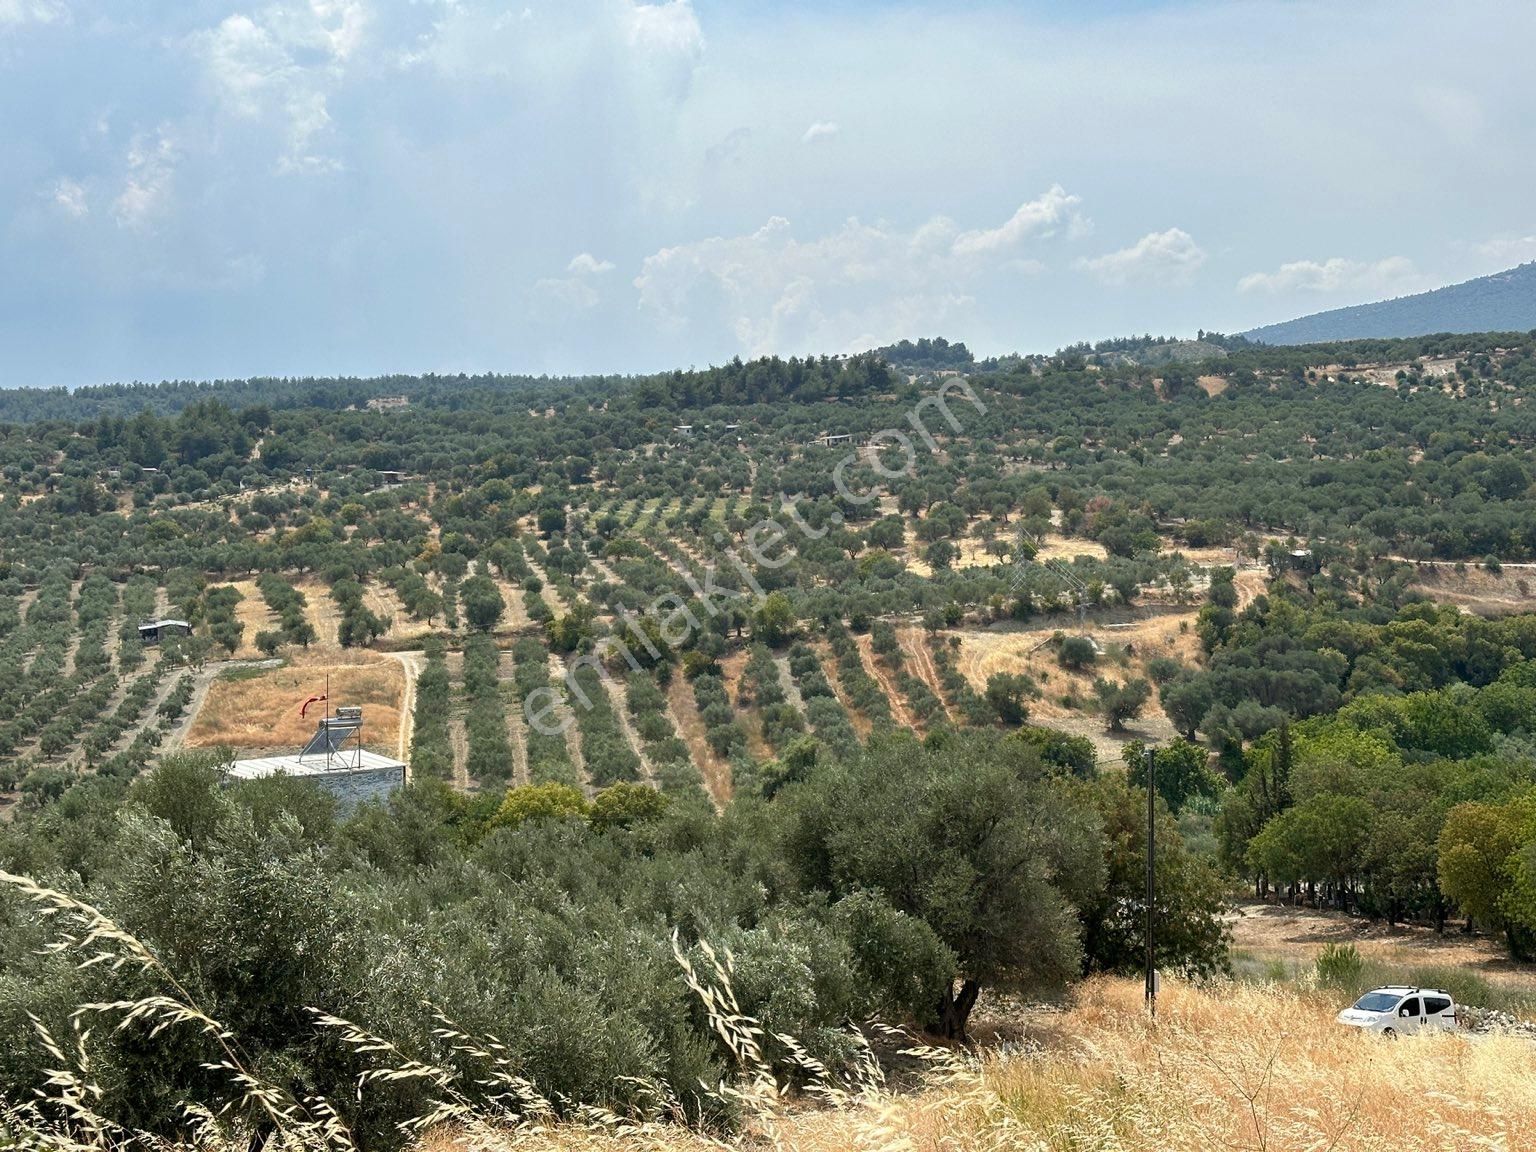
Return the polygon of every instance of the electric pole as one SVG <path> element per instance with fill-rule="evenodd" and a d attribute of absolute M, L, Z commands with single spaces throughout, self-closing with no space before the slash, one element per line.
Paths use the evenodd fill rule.
<path fill-rule="evenodd" d="M 1146 973 L 1145 998 L 1150 1015 L 1155 1018 L 1156 1010 L 1157 985 L 1155 943 L 1155 753 L 1150 745 L 1144 752 L 1147 805 L 1145 925 L 1144 931 L 1146 952 L 1145 965 Z"/>

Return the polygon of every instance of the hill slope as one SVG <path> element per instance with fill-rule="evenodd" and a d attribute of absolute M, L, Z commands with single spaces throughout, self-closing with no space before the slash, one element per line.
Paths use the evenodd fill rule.
<path fill-rule="evenodd" d="M 1417 336 L 1444 332 L 1503 331 L 1526 331 L 1536 327 L 1536 261 L 1513 269 L 1419 294 L 1379 302 L 1331 310 L 1258 328 L 1243 334 L 1249 338 L 1271 344 L 1300 344 L 1344 340 Z"/>

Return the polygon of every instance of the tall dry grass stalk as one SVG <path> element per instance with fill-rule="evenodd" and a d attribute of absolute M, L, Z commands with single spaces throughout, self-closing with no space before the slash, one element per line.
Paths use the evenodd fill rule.
<path fill-rule="evenodd" d="M 425 1088 L 430 1105 L 400 1129 L 423 1152 L 614 1152 L 656 1149 L 776 1148 L 801 1152 L 953 1152 L 1233 1149 L 1261 1152 L 1413 1152 L 1430 1149 L 1536 1149 L 1536 1045 L 1518 1037 L 1440 1034 L 1389 1041 L 1348 1032 L 1332 1021 L 1338 1006 L 1327 994 L 1279 986 L 1166 987 L 1155 1024 L 1144 1015 L 1139 982 L 1102 978 L 1080 985 L 1068 1010 L 1034 1015 L 1020 1054 L 977 1059 L 887 1032 L 926 1072 L 920 1089 L 891 1091 L 866 1036 L 855 1032 L 856 1055 L 843 1069 L 824 1068 L 791 1036 L 769 1032 L 742 1010 L 732 989 L 732 957 L 701 944 L 692 955 L 673 940 L 677 962 L 728 1057 L 728 1076 L 701 1088 L 705 1101 L 738 1121 L 730 1136 L 686 1127 L 678 1097 L 667 1084 L 626 1081 L 626 1096 L 643 1102 L 641 1119 L 548 1099 L 516 1070 L 509 1046 L 493 1036 L 473 1037 L 439 1014 L 435 1036 L 455 1058 L 454 1068 L 422 1062 L 350 1021 L 316 1012 L 316 1026 L 331 1031 L 368 1065 L 355 1086 L 359 1098 L 373 1086 L 410 1081 Z M 1 871 L 0 878 L 61 926 L 52 950 L 74 955 L 81 967 L 133 968 L 163 989 L 142 999 L 84 1004 L 71 1016 L 71 1036 L 61 1042 L 40 1020 L 32 1025 L 52 1065 L 34 1101 L 0 1102 L 0 1144 L 65 1152 L 148 1150 L 355 1152 L 355 1143 L 337 1109 L 321 1098 L 296 1099 L 254 1076 L 235 1036 L 201 1010 L 151 950 L 92 905 Z M 185 1105 L 188 1137 L 177 1144 L 119 1126 L 99 1112 L 103 1092 L 91 1077 L 91 1023 L 103 1021 L 113 1028 L 195 1029 L 223 1055 L 207 1067 L 225 1074 L 231 1089 L 225 1100 Z"/>
<path fill-rule="evenodd" d="M 913 1152 L 1176 1152 L 1219 1149 L 1264 1152 L 1418 1152 L 1422 1150 L 1536 1150 L 1536 1044 L 1511 1036 L 1428 1035 L 1391 1041 L 1348 1032 L 1332 1020 L 1339 1005 L 1325 995 L 1282 986 L 1228 985 L 1205 989 L 1166 984 L 1156 1025 L 1146 1019 L 1140 982 L 1097 978 L 1079 987 L 1068 1010 L 1030 1019 L 1025 1054 L 967 1062 L 952 1056 L 934 1062 L 928 1087 L 912 1093 L 868 1093 L 843 1099 L 833 1108 L 809 1108 L 792 1104 L 760 1113 L 755 1130 L 732 1147 L 770 1146 L 802 1152 L 861 1152 L 869 1148 Z M 708 1145 L 682 1133 L 659 1145 L 594 1133 L 558 1129 L 524 1136 L 503 1146 L 533 1152 L 622 1152 L 633 1147 L 701 1148 Z M 453 1132 L 428 1133 L 424 1152 L 446 1152 Z"/>
<path fill-rule="evenodd" d="M 1174 985 L 1161 997 L 1155 1026 L 1144 1014 L 1140 984 L 1103 978 L 1078 989 L 1074 1008 L 1042 1029 L 1042 1050 L 1029 1058 L 989 1064 L 985 1079 L 1010 1116 L 1043 1148 L 1161 1149 L 1374 1150 L 1536 1148 L 1536 1046 L 1517 1037 L 1435 1034 L 1392 1041 L 1356 1033 L 1334 1023 L 1338 998 L 1281 987 L 1234 984 L 1207 990 Z"/>
<path fill-rule="evenodd" d="M 225 1074 L 232 1093 L 215 1108 L 199 1102 L 186 1102 L 183 1111 L 197 1147 L 235 1146 L 335 1152 L 354 1148 L 350 1132 L 329 1103 L 316 1097 L 300 1101 L 256 1076 L 234 1033 L 198 1008 L 192 996 L 153 950 L 94 906 L 22 876 L 0 870 L 0 880 L 32 903 L 40 916 L 59 925 L 56 939 L 45 947 L 47 953 L 74 955 L 79 969 L 134 970 L 165 990 L 129 1000 L 91 1002 L 78 1006 L 69 1018 L 75 1041 L 66 1052 L 40 1019 L 30 1020 L 40 1043 L 55 1063 L 36 1099 L 17 1103 L 0 1101 L 0 1147 L 12 1140 L 25 1147 L 62 1149 L 164 1147 L 166 1142 L 148 1133 L 127 1130 L 97 1112 L 104 1090 L 90 1078 L 90 1020 L 103 1020 L 116 1031 L 139 1028 L 151 1039 L 171 1029 L 191 1029 L 212 1041 L 219 1055 L 206 1069 Z"/>
<path fill-rule="evenodd" d="M 94 906 L 21 876 L 0 871 L 0 882 L 14 888 L 60 929 L 46 951 L 73 956 L 79 968 L 132 969 L 162 990 L 135 998 L 82 1004 L 71 1014 L 72 1044 L 62 1045 L 41 1020 L 32 1020 L 34 1032 L 53 1063 L 34 1101 L 0 1101 L 0 1146 L 74 1151 L 181 1148 L 292 1152 L 356 1152 L 353 1137 L 332 1102 L 313 1096 L 300 1100 L 259 1078 L 232 1032 L 203 1011 L 153 950 Z M 642 1119 L 543 1097 L 535 1084 L 517 1073 L 510 1048 L 495 1036 L 474 1037 L 437 1012 L 434 1036 L 457 1058 L 455 1067 L 425 1063 L 351 1021 L 315 1010 L 314 1020 L 369 1064 L 356 1081 L 359 1100 L 371 1086 L 411 1081 L 426 1088 L 431 1103 L 422 1113 L 400 1124 L 402 1134 L 423 1146 L 452 1145 L 478 1152 L 524 1147 L 732 1147 L 717 1137 L 686 1128 L 683 1106 L 669 1085 L 626 1079 L 626 1096 L 641 1103 Z M 888 1098 L 878 1061 L 864 1036 L 854 1031 L 856 1057 L 835 1073 L 813 1058 L 792 1035 L 768 1033 L 741 1010 L 731 986 L 732 957 L 701 944 L 702 974 L 674 938 L 675 959 L 730 1057 L 730 1076 L 700 1087 L 705 1102 L 740 1121 L 738 1137 L 753 1144 L 789 1147 L 784 1137 L 792 1112 L 812 1100 L 833 1111 L 867 1112 L 873 1133 Z M 171 1029 L 192 1029 L 212 1041 L 221 1056 L 205 1067 L 225 1074 L 231 1092 L 218 1102 L 188 1102 L 183 1111 L 191 1137 L 178 1143 L 118 1125 L 98 1111 L 104 1092 L 91 1078 L 90 1021 L 102 1018 L 117 1031 L 135 1028 L 151 1039 Z M 963 1066 L 951 1053 L 913 1050 L 937 1066 Z"/>

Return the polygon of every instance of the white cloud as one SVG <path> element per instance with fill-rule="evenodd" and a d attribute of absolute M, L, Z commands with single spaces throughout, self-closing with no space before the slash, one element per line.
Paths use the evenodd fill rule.
<path fill-rule="evenodd" d="M 583 252 L 574 257 L 570 262 L 567 268 L 569 272 L 581 275 L 593 275 L 606 273 L 612 271 L 615 267 L 612 262 L 598 259 L 588 252 Z"/>
<path fill-rule="evenodd" d="M 1536 259 L 1536 235 L 1507 235 L 1494 238 L 1477 245 L 1476 250 L 1479 256 L 1496 266 L 1497 271 Z"/>
<path fill-rule="evenodd" d="M 90 210 L 84 186 L 79 182 L 62 176 L 53 186 L 50 193 L 51 202 L 66 215 L 76 219 L 82 218 L 89 214 Z"/>
<path fill-rule="evenodd" d="M 1010 219 L 997 228 L 964 232 L 954 239 L 953 250 L 958 256 L 989 253 L 1012 247 L 1027 239 L 1053 235 L 1063 224 L 1078 232 L 1087 226 L 1079 211 L 1080 197 L 1068 193 L 1059 185 L 1054 185 L 1042 195 L 1021 205 Z"/>
<path fill-rule="evenodd" d="M 178 153 L 174 142 L 163 127 L 152 139 L 136 134 L 127 154 L 126 162 L 127 173 L 123 189 L 113 202 L 112 215 L 119 225 L 134 231 L 147 231 L 168 211 Z"/>
<path fill-rule="evenodd" d="M 802 143 L 809 144 L 821 139 L 827 139 L 837 136 L 840 131 L 839 125 L 834 121 L 816 121 L 808 126 L 801 138 Z"/>
<path fill-rule="evenodd" d="M 401 55 L 404 64 L 428 63 L 444 75 L 457 79 L 498 77 L 537 88 L 564 84 L 590 67 L 608 70 L 603 82 L 643 80 L 677 99 L 686 95 L 694 69 L 705 51 L 705 38 L 690 0 L 672 0 L 666 3 L 641 3 L 636 0 L 550 0 L 512 14 L 494 2 L 458 1 L 444 4 L 444 14 L 412 50 Z"/>
<path fill-rule="evenodd" d="M 1027 238 L 1048 236 L 1074 213 L 1079 199 L 1056 187 L 1022 207 L 1006 224 L 988 231 L 959 232 L 953 221 L 939 215 L 911 231 L 849 219 L 843 226 L 817 239 L 798 240 L 788 219 L 776 216 L 751 234 L 717 237 L 664 248 L 647 257 L 635 282 L 641 308 L 677 331 L 696 323 L 723 323 L 740 349 L 750 354 L 857 350 L 950 322 L 969 313 L 982 277 L 1003 272 L 1038 272 L 1039 262 L 1019 259 L 1011 250 Z"/>
<path fill-rule="evenodd" d="M 1238 281 L 1238 290 L 1245 293 L 1262 292 L 1274 294 L 1292 292 L 1327 294 L 1343 293 L 1381 296 L 1402 294 L 1421 290 L 1429 283 L 1407 257 L 1395 256 L 1372 262 L 1365 262 L 1336 257 L 1321 262 L 1306 260 L 1284 263 L 1273 273 L 1251 273 Z"/>
<path fill-rule="evenodd" d="M 61 0 L 0 0 L 0 29 L 29 23 L 44 24 L 67 20 L 69 16 L 69 10 Z"/>
<path fill-rule="evenodd" d="M 702 30 L 690 0 L 671 0 L 665 3 L 641 3 L 625 0 L 622 15 L 627 26 L 630 44 L 640 52 L 697 59 L 703 52 L 705 43 Z"/>
<path fill-rule="evenodd" d="M 539 279 L 534 285 L 533 292 L 538 306 L 535 311 L 548 313 L 554 305 L 553 311 L 579 312 L 593 308 L 601 301 L 601 295 L 595 281 L 613 271 L 615 266 L 612 262 L 598 258 L 586 251 L 572 258 L 567 267 L 568 277 Z"/>
<path fill-rule="evenodd" d="M 255 122 L 271 116 L 284 122 L 284 145 L 276 167 L 282 172 L 335 169 L 339 164 L 319 147 L 331 124 L 327 93 L 341 81 L 348 61 L 357 53 L 368 19 L 367 11 L 358 0 L 313 0 L 295 7 L 270 7 L 252 16 L 238 13 L 189 37 L 189 47 L 200 60 L 226 114 Z"/>
<path fill-rule="evenodd" d="M 1187 232 L 1175 227 L 1161 232 L 1149 233 L 1129 247 L 1096 257 L 1080 259 L 1075 266 L 1092 274 L 1105 284 L 1118 287 L 1133 283 L 1176 285 L 1188 284 L 1196 272 L 1206 261 L 1207 255 Z"/>

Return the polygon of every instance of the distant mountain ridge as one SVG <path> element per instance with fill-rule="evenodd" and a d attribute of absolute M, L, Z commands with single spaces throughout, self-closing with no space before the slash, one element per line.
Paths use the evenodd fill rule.
<path fill-rule="evenodd" d="M 1502 272 L 1426 292 L 1385 301 L 1330 310 L 1257 328 L 1241 334 L 1251 340 L 1280 345 L 1305 344 L 1346 340 L 1409 337 L 1443 333 L 1464 333 L 1490 331 L 1528 331 L 1536 328 L 1536 261 Z"/>

